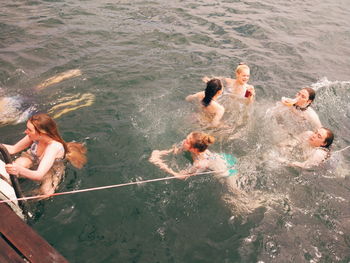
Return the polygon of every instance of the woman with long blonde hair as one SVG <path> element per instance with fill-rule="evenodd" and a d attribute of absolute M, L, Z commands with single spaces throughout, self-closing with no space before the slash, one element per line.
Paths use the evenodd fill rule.
<path fill-rule="evenodd" d="M 32 115 L 27 122 L 27 127 L 25 131 L 26 136 L 13 145 L 8 145 L 4 144 L 10 154 L 15 154 L 29 148 L 27 151 L 23 152 L 20 157 L 15 160 L 12 164 L 7 164 L 6 169 L 8 173 L 21 177 L 40 182 L 41 185 L 38 193 L 48 195 L 54 193 L 64 174 L 65 168 L 64 161 L 67 160 L 74 166 L 79 169 L 83 167 L 87 160 L 86 155 L 86 148 L 83 144 L 74 142 L 65 142 L 59 134 L 56 122 L 47 114 L 43 113 Z"/>

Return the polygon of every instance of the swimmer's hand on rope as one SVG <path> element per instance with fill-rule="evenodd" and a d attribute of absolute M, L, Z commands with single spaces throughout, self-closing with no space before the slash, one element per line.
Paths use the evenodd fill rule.
<path fill-rule="evenodd" d="M 154 150 L 152 153 L 150 159 L 149 157 L 149 161 L 157 166 L 162 170 L 170 174 L 179 179 L 187 179 L 190 175 L 185 170 L 178 172 L 176 172 L 167 166 L 162 159 L 162 156 L 166 155 L 172 152 L 176 151 L 175 146 L 174 148 L 167 150 Z"/>

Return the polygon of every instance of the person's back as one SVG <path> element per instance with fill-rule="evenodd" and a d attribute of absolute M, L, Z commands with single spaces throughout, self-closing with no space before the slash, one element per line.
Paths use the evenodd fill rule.
<path fill-rule="evenodd" d="M 199 118 L 203 121 L 208 123 L 213 126 L 217 126 L 219 125 L 225 111 L 224 107 L 215 100 L 222 94 L 222 85 L 220 80 L 216 79 L 213 79 L 207 82 L 207 86 L 204 92 L 199 92 L 192 95 L 187 96 L 186 99 L 188 101 L 195 101 L 199 105 L 204 118 Z"/>

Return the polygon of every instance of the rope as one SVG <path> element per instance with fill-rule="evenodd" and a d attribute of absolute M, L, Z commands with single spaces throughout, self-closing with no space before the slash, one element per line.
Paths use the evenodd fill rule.
<path fill-rule="evenodd" d="M 334 153 L 338 153 L 343 151 L 349 148 L 350 146 L 348 146 L 340 150 L 334 152 Z"/>
<path fill-rule="evenodd" d="M 74 194 L 78 193 L 94 191 L 108 189 L 127 186 L 134 185 L 143 184 L 152 182 L 163 181 L 167 180 L 178 179 L 178 177 L 173 176 L 171 177 L 166 177 L 141 181 L 131 182 L 127 183 L 110 185 L 98 187 L 89 188 L 77 190 L 63 192 L 50 194 L 46 195 L 38 195 L 34 196 L 17 198 L 4 200 L 0 200 L 0 203 L 7 203 L 15 201 L 28 200 L 38 199 L 45 198 L 62 195 Z M 225 170 L 219 171 L 211 171 L 199 173 L 193 173 L 188 176 L 200 175 L 204 175 L 214 173 L 222 173 L 228 171 L 229 169 Z M 227 176 L 223 176 L 221 177 L 225 177 Z"/>

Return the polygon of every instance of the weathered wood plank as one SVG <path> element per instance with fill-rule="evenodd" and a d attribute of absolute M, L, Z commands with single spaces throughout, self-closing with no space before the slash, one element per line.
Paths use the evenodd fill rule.
<path fill-rule="evenodd" d="M 19 255 L 18 255 L 17 251 L 15 251 L 0 235 L 0 262 L 3 263 L 25 263 L 25 260 Z"/>
<path fill-rule="evenodd" d="M 64 263 L 69 262 L 60 254 L 40 236 L 31 228 L 14 213 L 6 204 L 0 204 L 0 231 L 9 241 L 14 246 L 31 262 L 35 263 L 38 262 L 51 262 Z"/>

